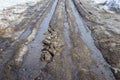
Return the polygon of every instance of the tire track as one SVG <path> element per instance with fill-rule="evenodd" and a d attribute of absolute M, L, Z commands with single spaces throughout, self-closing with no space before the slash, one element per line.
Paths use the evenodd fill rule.
<path fill-rule="evenodd" d="M 40 61 L 41 49 L 43 48 L 42 46 L 42 42 L 45 36 L 44 34 L 48 29 L 49 23 L 51 19 L 57 4 L 57 0 L 53 0 L 55 1 L 51 1 L 55 3 L 51 3 L 49 7 L 45 13 L 46 15 L 45 19 L 44 17 L 43 20 L 40 25 L 38 23 L 38 26 L 41 26 L 36 29 L 38 31 L 36 37 L 32 38 L 35 40 L 31 42 L 28 46 L 28 50 L 29 50 L 28 54 L 25 59 L 25 60 L 21 69 L 19 69 L 20 76 L 19 76 L 21 80 L 21 76 L 23 79 L 24 80 L 24 78 L 27 79 L 32 80 L 36 78 L 41 72 L 41 68 L 44 67 L 45 63 L 41 63 Z"/>
<path fill-rule="evenodd" d="M 92 38 L 89 32 L 88 33 L 89 29 L 84 25 L 83 24 L 82 20 L 77 11 L 72 1 L 73 0 L 61 0 L 60 2 L 59 0 L 58 6 L 54 15 L 51 21 L 50 26 L 50 30 L 48 31 L 49 35 L 48 36 L 45 40 L 44 44 L 45 46 L 43 54 L 44 54 L 43 59 L 44 61 L 48 62 L 48 63 L 44 69 L 45 72 L 43 74 L 49 75 L 51 79 L 49 80 L 115 80 L 113 75 L 105 62 L 103 62 L 105 64 L 99 64 L 102 59 L 104 61 L 103 58 L 100 58 L 96 56 L 97 52 L 96 54 L 96 50 L 93 42 L 92 44 Z M 91 57 L 93 54 L 92 50 L 95 51 L 95 52 L 96 59 L 95 60 Z M 44 79 L 48 80 L 44 77 L 40 76 L 40 79 Z M 52 50 L 51 47 L 51 46 L 54 46 Z M 53 38 L 51 38 L 55 35 L 57 35 Z M 88 38 L 89 40 L 86 39 Z M 53 43 L 55 42 L 56 44 Z M 63 46 L 59 46 L 60 45 L 61 45 Z M 52 57 L 52 61 L 51 59 Z M 63 45 L 62 44 L 63 42 Z"/>
<path fill-rule="evenodd" d="M 14 42 L 13 47 L 16 48 L 12 50 L 14 54 L 12 58 L 5 64 L 5 77 L 1 79 L 4 80 L 115 80 L 114 76 L 110 70 L 108 65 L 105 61 L 100 52 L 96 47 L 94 43 L 92 36 L 91 38 L 91 33 L 90 31 L 84 23 L 84 22 L 78 12 L 72 0 L 46 0 L 45 3 L 42 1 L 43 4 L 38 11 L 33 14 L 31 19 L 29 23 L 24 24 L 23 26 L 27 26 L 26 29 L 22 35 Z"/>
<path fill-rule="evenodd" d="M 79 35 L 80 33 L 80 36 L 83 41 L 83 43 L 85 43 L 87 45 L 90 56 L 90 61 L 91 59 L 93 64 L 90 64 L 89 68 L 90 66 L 90 72 L 93 72 L 98 75 L 100 80 L 115 80 L 115 79 L 108 65 L 102 56 L 102 55 L 98 49 L 97 49 L 95 45 L 92 36 L 91 38 L 91 34 L 90 31 L 84 23 L 82 19 L 78 13 L 78 12 L 75 7 L 72 1 L 70 0 L 69 1 L 69 3 L 71 7 L 72 12 L 71 10 L 71 12 L 74 17 L 75 20 L 74 21 L 77 25 L 76 24 L 76 29 L 74 30 L 76 30 Z"/>
<path fill-rule="evenodd" d="M 51 8 L 54 1 L 52 0 L 51 1 L 49 7 L 47 8 L 44 14 L 43 16 L 42 14 L 42 17 L 40 19 L 38 18 L 39 19 L 37 23 L 36 21 L 35 27 L 32 32 L 30 36 L 28 36 L 27 40 L 24 41 L 23 39 L 22 44 L 20 41 L 20 46 L 16 48 L 18 48 L 17 52 L 16 50 L 15 53 L 11 60 L 7 62 L 9 63 L 6 64 L 6 78 L 10 80 L 15 80 L 17 78 L 17 80 L 20 78 L 19 74 L 20 76 L 19 71 L 20 73 L 19 69 L 21 66 L 23 62 L 23 58 L 29 49 L 28 47 L 27 49 L 27 46 L 35 37 L 40 24 L 42 23 L 42 21 L 45 17 Z M 30 76 L 28 73 L 29 76 L 25 75 L 27 76 L 24 75 L 22 79 L 24 80 L 25 77 L 25 79 L 28 78 L 30 80 L 31 77 Z M 41 54 L 37 53 L 38 56 Z M 36 71 L 40 70 L 38 69 L 38 67 Z M 28 67 L 31 65 L 26 66 Z M 37 76 L 36 74 L 34 77 Z M 39 43 L 39 42 L 40 41 L 36 42 Z M 35 68 L 37 66 L 36 64 Z M 42 33 L 41 35 L 43 35 Z M 16 78 L 15 77 L 16 74 Z M 25 64 L 25 61 L 24 62 Z M 24 69 L 23 70 L 24 72 Z M 33 79 L 33 76 L 32 77 Z"/>

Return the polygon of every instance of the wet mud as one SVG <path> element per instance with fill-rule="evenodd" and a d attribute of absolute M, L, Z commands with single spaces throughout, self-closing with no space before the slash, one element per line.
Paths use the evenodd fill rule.
<path fill-rule="evenodd" d="M 111 69 L 111 67 L 106 61 L 106 59 L 104 59 L 102 51 L 98 49 L 95 43 L 96 42 L 93 37 L 92 31 L 89 28 L 88 21 L 90 21 L 92 25 L 94 21 L 94 16 L 90 16 L 90 12 L 85 11 L 84 10 L 82 6 L 77 6 L 75 5 L 79 5 L 79 0 L 45 0 L 47 1 L 42 1 L 29 8 L 28 8 L 27 12 L 31 12 L 25 15 L 30 17 L 30 19 L 25 18 L 27 19 L 22 20 L 22 22 L 17 25 L 16 26 L 16 32 L 18 33 L 17 36 L 12 37 L 8 38 L 0 37 L 0 80 L 116 80 L 116 78 L 113 73 Z M 101 24 L 97 22 L 96 22 L 93 24 Z M 80 11 L 84 11 L 81 14 Z M 30 14 L 32 14 L 31 18 Z"/>

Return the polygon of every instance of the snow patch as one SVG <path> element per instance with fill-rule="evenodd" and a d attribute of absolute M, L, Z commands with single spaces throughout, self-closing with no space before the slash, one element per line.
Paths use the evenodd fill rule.
<path fill-rule="evenodd" d="M 98 4 L 101 3 L 103 3 L 108 0 L 91 0 Z"/>
<path fill-rule="evenodd" d="M 94 4 L 98 4 L 99 8 L 103 8 L 107 10 L 110 9 L 108 10 L 114 11 L 118 13 L 120 13 L 120 0 L 91 0 Z"/>
<path fill-rule="evenodd" d="M 34 3 L 33 2 L 35 3 L 39 0 L 0 0 L 0 11 L 6 8 L 19 4 L 32 3 L 30 2 Z"/>

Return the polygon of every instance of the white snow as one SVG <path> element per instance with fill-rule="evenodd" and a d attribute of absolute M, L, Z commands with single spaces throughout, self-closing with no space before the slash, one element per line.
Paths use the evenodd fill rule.
<path fill-rule="evenodd" d="M 91 0 L 94 4 L 98 4 L 99 8 L 101 8 L 107 10 L 116 11 L 114 12 L 120 13 L 120 0 Z"/>
<path fill-rule="evenodd" d="M 91 0 L 98 4 L 99 3 L 103 3 L 108 0 Z"/>
<path fill-rule="evenodd" d="M 5 8 L 13 6 L 19 4 L 23 4 L 33 2 L 37 2 L 39 0 L 0 0 L 0 11 L 4 9 Z"/>

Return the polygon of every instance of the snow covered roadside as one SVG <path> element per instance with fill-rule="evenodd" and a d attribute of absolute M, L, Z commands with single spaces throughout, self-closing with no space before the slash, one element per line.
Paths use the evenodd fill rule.
<path fill-rule="evenodd" d="M 31 6 L 35 5 L 38 1 L 36 0 L 0 0 L 0 36 L 7 37 L 12 37 L 12 34 L 14 34 L 14 30 L 16 25 L 20 23 L 24 18 L 27 18 L 26 14 L 27 14 L 26 10 Z"/>
<path fill-rule="evenodd" d="M 91 0 L 93 3 L 98 5 L 100 7 L 98 8 L 103 8 L 107 10 L 116 11 L 114 12 L 120 13 L 120 0 Z"/>
<path fill-rule="evenodd" d="M 32 3 L 34 2 L 35 3 L 38 1 L 36 0 L 0 0 L 0 11 L 9 7 L 11 7 L 19 4 Z"/>
<path fill-rule="evenodd" d="M 90 0 L 93 1 L 95 3 L 100 4 L 98 3 L 103 3 L 108 0 Z"/>

